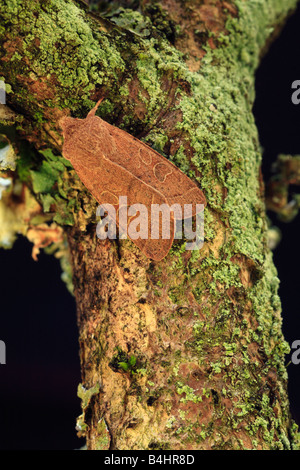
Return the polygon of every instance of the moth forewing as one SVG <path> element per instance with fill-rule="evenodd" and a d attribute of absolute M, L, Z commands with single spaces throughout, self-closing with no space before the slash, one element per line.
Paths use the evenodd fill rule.
<path fill-rule="evenodd" d="M 137 238 L 132 236 L 132 240 L 147 257 L 158 261 L 164 258 L 170 250 L 174 238 L 175 226 L 175 220 L 180 220 L 196 214 L 199 206 L 206 204 L 205 196 L 196 184 L 192 181 L 171 162 L 147 145 L 124 131 L 113 126 L 94 114 L 102 100 L 100 100 L 85 119 L 63 118 L 60 122 L 63 131 L 64 141 L 62 153 L 64 157 L 70 160 L 81 181 L 92 194 L 99 204 L 113 204 L 116 209 L 116 223 L 120 225 L 120 229 L 128 231 L 129 218 L 125 224 L 119 219 L 118 202 L 120 197 L 127 197 L 129 206 L 142 203 L 148 212 L 148 234 L 151 234 L 151 211 L 153 204 L 173 206 L 169 212 L 169 225 L 168 236 L 164 237 L 163 228 L 159 226 L 157 238 Z M 190 205 L 190 211 L 185 211 L 185 205 Z"/>

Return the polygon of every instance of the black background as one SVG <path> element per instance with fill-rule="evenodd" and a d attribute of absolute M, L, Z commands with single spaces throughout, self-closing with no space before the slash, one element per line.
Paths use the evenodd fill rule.
<path fill-rule="evenodd" d="M 6 343 L 7 365 L 0 365 L 0 450 L 16 449 L 55 450 L 80 448 L 85 442 L 77 438 L 75 428 L 76 417 L 81 413 L 77 390 L 80 374 L 75 302 L 60 279 L 61 272 L 59 262 L 51 256 L 40 253 L 38 263 L 31 259 L 31 244 L 20 236 L 12 251 L 0 249 L 0 288 L 1 296 L 0 339 Z M 300 7 L 296 13 L 290 18 L 281 35 L 272 46 L 257 73 L 256 87 L 257 93 L 254 111 L 262 145 L 264 149 L 263 172 L 265 180 L 269 178 L 271 165 L 279 153 L 300 155 L 300 106 L 291 104 L 292 82 L 300 79 L 299 45 L 300 41 Z M 273 253 L 280 280 L 280 293 L 283 309 L 283 329 L 285 337 L 289 344 L 300 338 L 300 310 L 299 306 L 300 278 L 300 252 L 298 244 L 300 233 L 300 216 L 288 224 L 280 223 L 274 215 L 269 213 L 271 220 L 282 231 L 282 241 Z M 300 426 L 300 401 L 298 393 L 300 385 L 300 365 L 289 364 L 288 368 L 291 411 L 294 419 Z M 291 360 L 289 354 L 285 362 Z"/>
<path fill-rule="evenodd" d="M 74 298 L 69 293 L 60 278 L 61 274 L 60 264 L 55 258 L 41 252 L 37 263 L 31 257 L 32 246 L 25 238 L 20 237 L 12 250 L 0 250 L 1 276 L 0 275 L 1 298 L 0 337 L 6 344 L 6 365 L 0 365 L 0 449 L 49 449 L 55 450 L 80 448 L 84 443 L 83 439 L 78 439 L 75 430 L 76 417 L 81 413 L 80 401 L 77 397 L 77 387 L 80 380 L 80 371 L 78 347 L 78 332 L 76 322 L 76 310 Z"/>

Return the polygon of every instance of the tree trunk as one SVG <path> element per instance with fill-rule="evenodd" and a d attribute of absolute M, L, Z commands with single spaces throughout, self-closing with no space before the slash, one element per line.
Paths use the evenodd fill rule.
<path fill-rule="evenodd" d="M 254 75 L 261 56 L 296 4 L 296 0 L 241 0 L 231 1 L 211 0 L 150 2 L 146 0 L 117 2 L 121 8 L 107 7 L 106 18 L 90 13 L 82 2 L 67 0 L 22 0 L 1 1 L 1 73 L 7 85 L 7 100 L 11 111 L 4 110 L 1 128 L 19 155 L 14 167 L 7 163 L 5 175 L 13 180 L 1 201 L 5 209 L 7 230 L 12 241 L 17 230 L 34 242 L 35 254 L 42 247 L 53 244 L 66 266 L 67 254 L 65 235 L 70 249 L 74 292 L 77 301 L 82 382 L 78 389 L 83 411 L 77 422 L 78 433 L 86 436 L 88 449 L 292 449 L 297 447 L 297 427 L 291 420 L 286 388 L 287 375 L 283 360 L 288 347 L 282 335 L 278 281 L 269 247 L 263 184 L 260 171 L 261 153 L 252 111 L 254 96 Z M 100 97 L 105 97 L 99 112 L 102 118 L 143 140 L 172 161 L 200 186 L 206 196 L 204 245 L 200 251 L 187 251 L 183 240 L 176 240 L 168 256 L 160 262 L 148 260 L 130 240 L 100 241 L 96 235 L 96 202 L 80 181 L 67 161 L 61 157 L 62 139 L 58 118 L 67 115 L 84 118 Z"/>

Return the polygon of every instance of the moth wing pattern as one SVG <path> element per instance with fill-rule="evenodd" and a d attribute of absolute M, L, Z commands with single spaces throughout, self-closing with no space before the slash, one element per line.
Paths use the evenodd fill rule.
<path fill-rule="evenodd" d="M 189 217 L 196 215 L 197 211 L 196 204 L 201 204 L 206 205 L 206 200 L 204 195 L 200 188 L 178 168 L 171 162 L 149 146 L 132 136 L 121 130 L 125 135 L 128 142 L 128 152 L 132 155 L 138 155 L 139 159 L 139 163 L 135 168 L 135 173 L 139 179 L 151 185 L 155 189 L 160 192 L 166 197 L 168 205 L 179 204 L 182 209 L 182 214 L 184 214 L 184 205 L 193 205 L 192 211 L 189 215 Z M 119 141 L 117 143 L 118 150 L 121 150 Z M 184 218 L 179 216 L 178 219 Z"/>
<path fill-rule="evenodd" d="M 148 238 L 134 239 L 128 235 L 136 245 L 148 258 L 159 261 L 165 257 L 171 248 L 174 239 L 175 221 L 184 218 L 184 204 L 192 205 L 192 212 L 188 213 L 188 218 L 197 213 L 196 204 L 206 204 L 205 197 L 197 185 L 193 182 L 171 162 L 147 145 L 124 131 L 107 123 L 95 114 L 101 99 L 84 119 L 80 119 L 68 117 L 62 119 L 59 124 L 63 130 L 64 141 L 62 153 L 64 157 L 71 161 L 75 171 L 83 183 L 95 198 L 99 204 L 112 204 L 116 211 L 116 222 L 121 230 L 128 232 L 128 226 L 135 217 L 128 218 L 126 228 L 119 217 L 119 196 L 127 196 L 127 208 L 137 203 L 142 204 L 147 208 L 149 215 L 153 204 L 172 206 L 174 204 L 180 204 L 181 211 L 172 211 L 169 218 L 169 233 L 167 238 L 163 238 L 161 218 L 157 238 L 151 238 L 151 216 L 147 218 L 148 228 Z"/>
<path fill-rule="evenodd" d="M 116 216 L 115 221 L 121 231 L 128 233 L 128 227 L 134 217 L 128 217 L 127 225 L 120 223 L 119 213 L 120 209 L 119 204 L 119 197 L 127 195 L 127 207 L 137 203 L 142 204 L 147 208 L 148 214 L 151 214 L 151 204 L 167 204 L 165 197 L 148 185 L 140 181 L 133 175 L 125 169 L 105 157 L 100 151 L 94 152 L 81 148 L 80 151 L 82 159 L 72 159 L 72 149 L 67 150 L 68 146 L 62 152 L 73 164 L 74 169 L 85 186 L 101 205 L 110 204 L 115 208 Z M 133 239 L 129 236 L 138 248 L 143 252 L 145 256 L 158 262 L 165 257 L 171 248 L 174 239 L 175 225 L 172 215 L 170 219 L 169 237 L 165 240 L 162 236 L 162 226 L 159 225 L 158 239 Z M 148 226 L 148 234 L 151 234 L 151 218 L 149 217 L 146 222 Z M 120 177 L 122 180 L 122 186 L 120 183 Z"/>
<path fill-rule="evenodd" d="M 94 115 L 89 118 L 94 120 L 92 126 L 95 130 L 100 127 L 105 127 L 112 138 L 117 150 L 106 154 L 106 157 L 133 173 L 138 179 L 150 185 L 166 197 L 168 205 L 179 204 L 181 207 L 181 212 L 184 216 L 184 205 L 192 205 L 192 210 L 186 213 L 188 217 L 194 216 L 199 210 L 196 205 L 206 205 L 206 200 L 204 194 L 196 184 L 171 162 L 149 146 L 126 132 L 111 125 L 97 116 Z M 182 219 L 181 215 L 174 213 L 175 219 Z"/>

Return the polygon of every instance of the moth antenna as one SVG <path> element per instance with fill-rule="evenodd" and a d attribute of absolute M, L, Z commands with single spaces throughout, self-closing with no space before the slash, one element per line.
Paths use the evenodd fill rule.
<path fill-rule="evenodd" d="M 102 97 L 96 104 L 88 114 L 87 117 L 91 116 L 95 116 L 95 114 L 98 108 L 102 101 L 103 101 L 104 97 Z"/>

